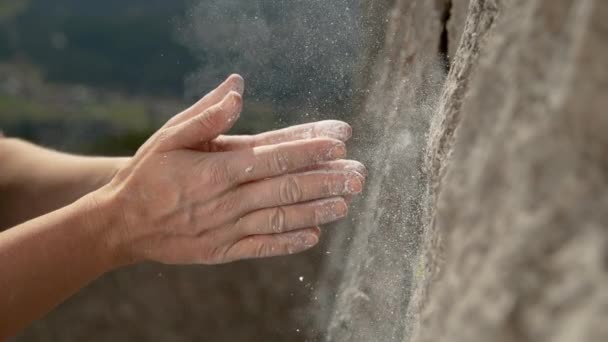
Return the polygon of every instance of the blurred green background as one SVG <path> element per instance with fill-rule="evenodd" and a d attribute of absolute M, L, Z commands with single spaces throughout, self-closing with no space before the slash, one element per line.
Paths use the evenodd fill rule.
<path fill-rule="evenodd" d="M 52 0 L 0 0 L 0 127 L 6 135 L 18 136 L 37 143 L 73 152 L 114 155 L 131 153 L 165 120 L 203 95 L 230 73 L 239 72 L 246 77 L 248 87 L 244 113 L 233 133 L 253 133 L 292 123 L 346 115 L 351 92 L 350 85 L 352 62 L 357 41 L 348 35 L 355 31 L 350 24 L 336 30 L 336 21 L 350 19 L 328 14 L 321 2 L 313 7 L 320 13 L 307 13 L 309 19 L 299 21 L 310 7 L 299 2 L 228 0 L 221 1 L 153 0 Z"/>

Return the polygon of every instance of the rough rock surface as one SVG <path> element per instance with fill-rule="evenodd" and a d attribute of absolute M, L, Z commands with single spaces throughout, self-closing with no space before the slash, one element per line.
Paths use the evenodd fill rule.
<path fill-rule="evenodd" d="M 608 266 L 608 181 L 608 115 L 608 70 L 604 62 L 608 59 L 608 3 L 604 1 L 536 0 L 520 0 L 494 4 L 500 18 L 486 42 L 467 96 L 464 100 L 450 153 L 438 159 L 446 171 L 444 179 L 440 175 L 436 202 L 431 202 L 436 214 L 427 230 L 429 244 L 425 245 L 427 274 L 426 295 L 420 296 L 422 324 L 416 329 L 414 341 L 608 341 Z M 473 34 L 467 24 L 465 35 Z"/>
<path fill-rule="evenodd" d="M 413 151 L 423 143 L 417 140 L 399 152 L 402 159 L 416 165 L 395 170 L 377 157 L 371 157 L 373 177 L 370 184 L 371 194 L 361 206 L 375 214 L 359 221 L 345 263 L 341 290 L 334 307 L 327 339 L 334 341 L 608 341 L 608 173 L 608 67 L 608 2 L 601 0 L 519 0 L 423 1 L 401 0 L 395 3 L 386 41 L 363 119 L 388 126 L 380 143 L 393 142 L 413 136 L 425 137 L 420 157 Z M 429 88 L 423 80 L 436 77 L 426 73 L 427 59 L 418 57 L 407 63 L 390 57 L 437 44 L 451 56 L 451 66 L 428 124 L 406 123 L 412 119 L 411 107 L 426 112 L 406 91 Z M 395 197 L 393 192 L 412 191 L 420 204 L 414 212 L 409 197 Z M 443 2 L 451 8 L 449 16 L 437 14 Z M 411 176 L 420 180 L 423 191 L 407 181 Z M 447 19 L 447 41 L 440 42 L 446 35 L 438 30 Z M 377 110 L 377 103 L 385 103 L 387 95 L 392 103 Z M 392 63 L 381 64 L 386 55 Z M 397 203 L 383 203 L 387 197 Z M 390 146 L 387 155 L 393 163 Z M 422 15 L 424 24 L 415 20 Z M 392 177 L 399 177 L 398 187 Z"/>
<path fill-rule="evenodd" d="M 344 272 L 328 332 L 328 339 L 339 341 L 401 341 L 404 325 L 395 323 L 395 317 L 406 317 L 410 289 L 412 288 L 411 266 L 417 254 L 425 193 L 423 166 L 429 120 L 435 109 L 445 70 L 441 56 L 445 49 L 442 42 L 447 1 L 397 1 L 389 14 L 390 21 L 386 31 L 385 50 L 379 53 L 363 114 L 355 126 L 359 154 L 357 158 L 363 160 L 371 171 L 364 201 L 351 211 L 357 214 L 355 232 L 346 222 L 334 237 L 334 250 L 341 250 L 345 241 L 352 237 L 348 251 L 342 259 L 334 255 L 327 268 L 326 274 Z M 334 298 L 324 293 L 322 299 L 330 303 Z M 326 275 L 322 278 L 333 278 Z"/>

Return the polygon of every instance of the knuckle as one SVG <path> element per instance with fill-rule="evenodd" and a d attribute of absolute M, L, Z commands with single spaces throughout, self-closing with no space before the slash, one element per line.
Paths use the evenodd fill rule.
<path fill-rule="evenodd" d="M 220 199 L 216 202 L 214 213 L 219 215 L 220 214 L 232 213 L 237 210 L 238 206 L 237 203 L 238 203 L 235 197 L 231 195 L 225 195 Z"/>
<path fill-rule="evenodd" d="M 195 122 L 205 131 L 214 129 L 217 125 L 216 119 L 215 118 L 216 116 L 213 110 L 206 110 L 201 114 L 195 117 Z"/>
<path fill-rule="evenodd" d="M 271 167 L 274 172 L 279 173 L 283 173 L 288 170 L 289 166 L 289 160 L 288 156 L 286 152 L 280 148 L 276 148 L 272 155 L 271 162 L 272 163 Z"/>
<path fill-rule="evenodd" d="M 254 253 L 254 257 L 258 258 L 262 258 L 266 257 L 270 255 L 270 248 L 268 244 L 266 243 L 259 243 L 255 248 Z"/>
<path fill-rule="evenodd" d="M 213 247 L 211 248 L 201 249 L 201 252 L 199 252 L 198 258 L 199 259 L 195 260 L 197 264 L 208 265 L 218 264 L 224 262 L 228 259 L 226 248 Z"/>
<path fill-rule="evenodd" d="M 176 215 L 175 222 L 173 225 L 171 225 L 166 228 L 167 233 L 174 231 L 177 227 L 181 231 L 187 234 L 194 235 L 198 234 L 200 231 L 200 227 L 198 227 L 196 218 L 194 217 L 196 216 L 191 209 L 189 210 L 183 210 L 180 214 Z"/>
<path fill-rule="evenodd" d="M 155 140 L 159 141 L 157 142 L 162 142 L 168 139 L 169 135 L 169 129 L 164 128 L 157 131 L 157 135 Z"/>
<path fill-rule="evenodd" d="M 238 260 L 243 258 L 242 253 L 239 249 L 236 242 L 226 246 L 216 247 L 214 255 L 214 264 L 219 264 L 226 263 Z"/>
<path fill-rule="evenodd" d="M 145 150 L 153 149 L 157 149 L 161 148 L 171 140 L 172 132 L 171 128 L 162 128 L 153 135 L 151 139 L 150 139 L 139 148 L 138 152 Z"/>
<path fill-rule="evenodd" d="M 325 216 L 324 208 L 316 208 L 312 210 L 312 218 L 315 225 L 321 224 L 322 223 Z"/>
<path fill-rule="evenodd" d="M 325 177 L 321 183 L 321 192 L 323 196 L 333 195 L 333 187 L 334 189 L 333 183 L 329 177 Z"/>
<path fill-rule="evenodd" d="M 232 100 L 234 104 L 234 105 L 237 109 L 241 108 L 242 104 L 242 97 L 239 93 L 233 92 L 232 95 Z"/>
<path fill-rule="evenodd" d="M 281 182 L 279 190 L 279 199 L 282 203 L 286 204 L 297 203 L 301 201 L 303 197 L 303 193 L 302 192 L 301 187 L 296 177 L 292 176 L 287 177 Z"/>
<path fill-rule="evenodd" d="M 269 219 L 269 225 L 273 233 L 280 233 L 284 231 L 285 230 L 286 214 L 284 209 L 280 207 L 276 207 L 278 208 L 272 209 Z"/>

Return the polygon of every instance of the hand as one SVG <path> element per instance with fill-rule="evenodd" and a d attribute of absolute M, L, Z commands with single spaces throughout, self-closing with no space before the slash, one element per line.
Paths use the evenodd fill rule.
<path fill-rule="evenodd" d="M 317 245 L 320 233 L 318 226 L 344 217 L 347 213 L 347 202 L 344 197 L 362 192 L 366 172 L 363 165 L 355 161 L 340 160 L 346 156 L 344 141 L 350 137 L 350 126 L 340 121 L 328 121 L 298 126 L 254 136 L 222 136 L 238 119 L 242 105 L 243 80 L 234 74 L 219 87 L 190 108 L 174 117 L 148 140 L 118 173 L 109 184 L 94 194 L 95 202 L 100 203 L 99 215 L 118 215 L 117 224 L 107 232 L 107 244 L 123 263 L 130 263 L 147 260 L 173 264 L 217 264 L 248 258 L 265 257 L 296 253 Z"/>

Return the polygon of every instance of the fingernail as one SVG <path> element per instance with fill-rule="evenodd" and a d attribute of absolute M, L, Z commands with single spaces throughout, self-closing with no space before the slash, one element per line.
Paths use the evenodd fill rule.
<path fill-rule="evenodd" d="M 369 176 L 368 175 L 368 171 L 366 167 L 362 165 L 361 164 L 361 168 L 360 166 L 356 171 L 358 172 L 365 177 Z"/>
<path fill-rule="evenodd" d="M 242 78 L 238 77 L 240 78 L 233 80 L 231 86 L 231 90 L 236 92 L 242 95 L 244 92 L 244 84 L 242 80 Z"/>
<path fill-rule="evenodd" d="M 318 238 L 316 235 L 312 234 L 305 234 L 302 238 L 301 237 L 302 245 L 308 248 L 309 248 L 317 244 L 318 242 Z"/>
<path fill-rule="evenodd" d="M 348 207 L 345 201 L 341 199 L 334 203 L 333 210 L 335 214 L 335 219 L 341 218 L 346 216 L 348 212 Z"/>
<path fill-rule="evenodd" d="M 333 138 L 342 141 L 347 141 L 352 135 L 352 129 L 346 122 L 331 120 L 327 121 L 324 121 L 318 124 L 318 128 L 317 135 L 322 136 L 326 136 L 329 138 Z"/>
<path fill-rule="evenodd" d="M 229 93 L 225 95 L 225 96 L 220 103 L 220 106 L 222 110 L 227 111 L 225 110 L 230 110 L 234 108 L 234 106 L 235 102 L 233 93 L 235 92 L 231 91 Z"/>
<path fill-rule="evenodd" d="M 350 125 L 346 124 L 347 125 L 344 125 L 342 129 L 343 129 L 345 136 L 345 140 L 349 140 L 352 136 L 352 127 Z"/>
<path fill-rule="evenodd" d="M 349 140 L 352 136 L 352 129 L 347 123 L 343 123 L 338 125 L 334 126 L 334 131 L 336 134 L 338 139 L 344 141 L 345 141 Z"/>
<path fill-rule="evenodd" d="M 331 222 L 341 218 L 345 217 L 348 211 L 348 208 L 343 198 L 336 198 L 334 199 L 329 199 L 322 202 L 316 211 L 316 216 L 318 221 L 317 224 L 323 224 Z"/>
<path fill-rule="evenodd" d="M 366 177 L 368 176 L 368 172 L 366 167 L 362 164 L 358 162 L 351 162 L 346 168 L 346 170 L 353 171 L 357 172 L 363 176 Z"/>
<path fill-rule="evenodd" d="M 347 141 L 352 135 L 352 128 L 347 124 L 343 122 L 339 121 L 329 121 L 323 123 L 323 130 L 325 130 L 325 134 L 329 137 L 337 139 L 343 141 Z"/>
<path fill-rule="evenodd" d="M 334 146 L 333 146 L 329 152 L 329 157 L 332 159 L 337 159 L 344 158 L 346 155 L 346 149 L 345 144 L 341 143 Z"/>
<path fill-rule="evenodd" d="M 351 176 L 348 180 L 346 186 L 348 192 L 350 193 L 357 194 L 361 192 L 363 187 L 363 186 L 362 182 L 358 176 Z"/>

